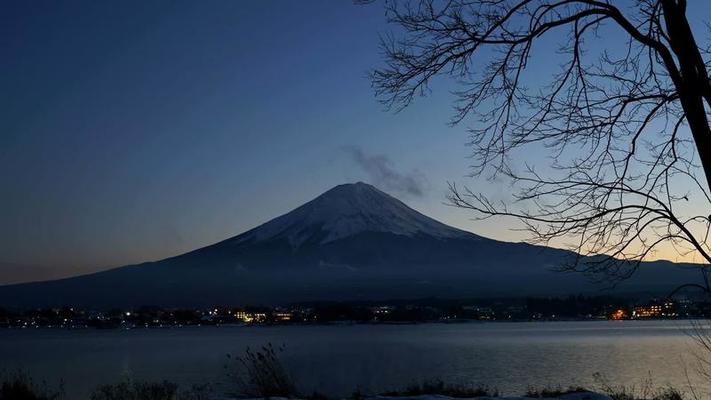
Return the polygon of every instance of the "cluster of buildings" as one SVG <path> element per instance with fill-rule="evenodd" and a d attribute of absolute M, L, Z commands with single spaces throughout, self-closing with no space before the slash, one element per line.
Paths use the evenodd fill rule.
<path fill-rule="evenodd" d="M 0 327 L 31 328 L 47 327 L 52 328 L 120 328 L 201 326 L 206 325 L 231 325 L 290 322 L 295 318 L 295 311 L 278 308 L 270 309 L 217 308 L 203 309 L 166 309 L 155 307 L 144 307 L 128 310 L 92 311 L 82 310 L 69 307 L 62 308 L 27 310 L 20 312 L 12 312 L 0 309 Z"/>
<path fill-rule="evenodd" d="M 447 322 L 476 321 L 542 321 L 565 320 L 599 320 L 701 318 L 711 317 L 711 302 L 683 300 L 652 300 L 643 302 L 601 297 L 570 296 L 566 298 L 537 298 L 502 300 L 482 300 L 478 303 L 462 301 L 425 300 L 410 303 L 400 302 L 387 304 L 325 303 L 302 306 L 246 308 L 242 307 L 215 307 L 207 309 L 167 309 L 156 307 L 143 307 L 127 310 L 93 311 L 81 310 L 70 307 L 19 311 L 0 310 L 0 327 L 26 328 L 43 327 L 68 328 L 109 328 L 174 327 L 216 325 L 220 326 L 262 324 L 327 323 L 341 322 L 360 323 Z"/>
<path fill-rule="evenodd" d="M 675 319 L 681 317 L 691 317 L 702 316 L 690 312 L 689 306 L 694 304 L 686 300 L 676 302 L 669 300 L 654 300 L 644 304 L 638 304 L 628 308 L 618 308 L 610 314 L 609 319 L 615 320 L 632 319 Z"/>

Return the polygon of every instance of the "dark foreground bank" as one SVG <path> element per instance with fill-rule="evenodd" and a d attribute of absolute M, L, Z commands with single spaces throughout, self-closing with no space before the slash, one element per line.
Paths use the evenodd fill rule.
<path fill-rule="evenodd" d="M 168 381 L 145 381 L 125 379 L 116 383 L 99 385 L 88 395 L 88 400 L 198 400 L 276 398 L 315 400 L 327 400 L 331 397 L 317 391 L 304 392 L 280 359 L 283 348 L 268 344 L 254 350 L 248 349 L 238 355 L 228 355 L 225 367 L 226 385 L 219 388 L 207 383 L 185 388 Z M 462 384 L 457 385 L 447 384 L 442 381 L 427 381 L 410 385 L 406 388 L 379 393 L 368 393 L 355 388 L 348 398 L 354 400 L 378 397 L 407 398 L 417 397 L 426 400 L 432 396 L 451 398 L 483 399 L 500 398 L 510 400 L 539 399 L 584 400 L 683 400 L 687 397 L 684 391 L 673 387 L 655 388 L 649 380 L 643 386 L 614 386 L 607 384 L 601 376 L 597 376 L 597 386 L 591 389 L 581 387 L 557 388 L 528 388 L 524 394 L 506 397 L 495 388 Z M 39 384 L 27 374 L 19 372 L 5 373 L 0 386 L 0 400 L 66 400 L 65 386 L 51 387 L 46 383 Z M 696 390 L 689 385 L 689 391 L 694 400 L 699 399 Z"/>

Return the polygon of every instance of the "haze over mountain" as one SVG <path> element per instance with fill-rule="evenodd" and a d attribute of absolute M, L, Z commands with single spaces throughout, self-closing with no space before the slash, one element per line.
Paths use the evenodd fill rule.
<path fill-rule="evenodd" d="M 337 186 L 292 211 L 244 233 L 215 244 L 164 260 L 116 268 L 108 271 L 59 280 L 11 285 L 0 287 L 0 306 L 19 306 L 74 305 L 88 307 L 134 306 L 138 305 L 197 306 L 220 304 L 275 304 L 291 302 L 325 300 L 366 300 L 435 297 L 476 297 L 573 294 L 599 292 L 602 288 L 593 284 L 581 274 L 565 274 L 552 270 L 574 254 L 563 250 L 525 244 L 496 241 L 445 225 L 414 210 L 400 201 L 368 184 L 360 183 Z M 617 289 L 632 291 L 663 291 L 680 282 L 693 280 L 693 273 L 668 262 L 645 263 L 641 275 Z"/>

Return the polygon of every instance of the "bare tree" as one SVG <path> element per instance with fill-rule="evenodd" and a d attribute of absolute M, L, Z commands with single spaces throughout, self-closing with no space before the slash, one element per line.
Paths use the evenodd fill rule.
<path fill-rule="evenodd" d="M 507 216 L 520 219 L 536 244 L 565 244 L 580 255 L 568 268 L 589 273 L 613 282 L 629 277 L 661 246 L 670 246 L 684 256 L 695 255 L 700 261 L 701 281 L 688 284 L 711 293 L 706 274 L 711 255 L 707 241 L 710 227 L 711 135 L 706 107 L 711 107 L 711 86 L 708 75 L 708 48 L 699 46 L 686 14 L 686 0 L 641 0 L 625 2 L 606 0 L 393 0 L 386 2 L 387 18 L 399 28 L 381 41 L 386 64 L 370 74 L 376 93 L 384 104 L 397 110 L 408 106 L 418 96 L 427 94 L 435 77 L 450 76 L 458 82 L 452 125 L 467 121 L 473 160 L 472 175 L 510 179 L 513 189 L 512 202 L 494 202 L 481 193 L 451 184 L 451 204 L 475 211 L 477 218 Z M 544 83 L 526 67 L 547 57 L 561 62 Z M 527 148 L 544 148 L 549 157 L 543 167 L 514 161 Z M 553 40 L 563 43 L 553 54 L 539 54 L 549 48 L 538 43 Z"/>

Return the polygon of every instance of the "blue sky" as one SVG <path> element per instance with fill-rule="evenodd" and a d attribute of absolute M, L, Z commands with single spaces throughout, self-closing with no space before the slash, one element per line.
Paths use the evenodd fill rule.
<path fill-rule="evenodd" d="M 375 99 L 366 72 L 381 63 L 378 35 L 389 31 L 381 5 L 357 6 L 348 1 L 275 1 L 147 2 L 39 1 L 6 3 L 0 19 L 0 219 L 0 280 L 10 281 L 20 268 L 53 277 L 171 256 L 233 236 L 294 208 L 337 184 L 361 180 L 374 183 L 421 211 L 446 223 L 484 235 L 509 240 L 519 239 L 503 222 L 472 222 L 466 212 L 444 206 L 447 180 L 467 183 L 497 196 L 507 191 L 502 185 L 465 179 L 468 169 L 465 127 L 447 127 L 451 111 L 450 83 L 442 82 L 429 97 L 400 113 L 386 112 Z M 420 183 L 422 194 L 405 191 L 379 178 L 362 160 L 377 161 Z M 552 65 L 539 65 L 542 74 Z"/>
<path fill-rule="evenodd" d="M 418 176 L 424 189 L 422 197 L 386 189 L 424 212 L 460 226 L 467 226 L 466 213 L 455 213 L 443 205 L 447 179 L 458 179 L 466 174 L 465 132 L 445 126 L 451 110 L 446 92 L 399 114 L 387 113 L 375 99 L 366 73 L 380 62 L 378 34 L 387 31 L 382 7 L 331 1 L 309 2 L 307 8 L 296 2 L 212 2 L 207 5 L 187 1 L 159 3 L 45 2 L 16 2 L 0 18 L 3 59 L 0 83 L 3 93 L 0 146 L 0 262 L 51 267 L 71 272 L 162 258 L 230 237 L 291 209 L 335 185 L 359 180 L 373 181 L 373 177 L 352 158 L 353 148 L 370 157 L 382 157 L 401 174 Z"/>

